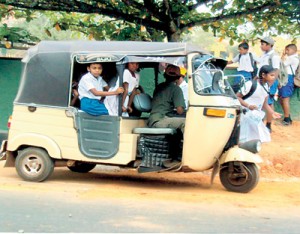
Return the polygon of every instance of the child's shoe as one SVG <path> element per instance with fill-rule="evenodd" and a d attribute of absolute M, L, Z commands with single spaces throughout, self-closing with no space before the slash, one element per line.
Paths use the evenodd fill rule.
<path fill-rule="evenodd" d="M 287 126 L 292 124 L 292 121 L 290 117 L 284 117 L 283 121 L 282 122 L 283 125 Z"/>

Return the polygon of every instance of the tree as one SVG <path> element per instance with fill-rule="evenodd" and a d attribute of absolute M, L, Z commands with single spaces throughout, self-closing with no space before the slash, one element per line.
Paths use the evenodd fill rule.
<path fill-rule="evenodd" d="M 119 34 L 122 34 L 124 29 L 129 29 L 130 33 L 135 32 L 139 33 L 144 32 L 146 38 L 155 39 L 156 36 L 159 40 L 164 36 L 168 37 L 168 41 L 179 41 L 181 35 L 189 29 L 196 26 L 201 26 L 205 31 L 212 30 L 215 36 L 222 38 L 229 37 L 233 40 L 245 37 L 244 30 L 238 30 L 240 25 L 248 24 L 253 28 L 251 33 L 247 32 L 247 36 L 254 37 L 260 35 L 269 30 L 271 34 L 280 34 L 285 33 L 290 34 L 296 37 L 300 35 L 300 1 L 298 0 L 188 0 L 101 0 L 21 0 L 17 1 L 11 0 L 0 0 L 0 3 L 13 6 L 18 9 L 26 9 L 27 20 L 30 20 L 31 10 L 63 12 L 69 12 L 69 20 L 63 17 L 59 19 L 55 25 L 59 29 L 70 28 L 77 30 L 95 29 L 99 29 L 99 24 L 95 20 L 99 15 L 106 16 L 115 21 L 110 23 L 105 29 L 109 31 L 109 27 L 113 30 L 119 29 Z M 88 14 L 86 17 L 82 17 L 74 22 L 70 17 L 74 12 Z M 103 22 L 102 26 L 108 25 Z"/>

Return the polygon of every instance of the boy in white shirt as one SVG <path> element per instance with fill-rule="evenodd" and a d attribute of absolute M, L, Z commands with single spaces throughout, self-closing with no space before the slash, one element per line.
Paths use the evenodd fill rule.
<path fill-rule="evenodd" d="M 108 111 L 103 102 L 101 97 L 116 95 L 120 94 L 124 91 L 122 87 L 117 88 L 115 91 L 109 91 L 108 92 L 109 88 L 107 84 L 100 75 L 102 74 L 102 64 L 98 63 L 92 63 L 87 66 L 88 73 L 83 76 L 80 80 L 78 86 L 78 90 L 80 102 L 80 108 L 87 113 L 95 116 L 104 115 L 108 115 Z"/>
<path fill-rule="evenodd" d="M 239 52 L 240 53 L 231 60 L 233 61 L 229 61 L 228 64 L 239 62 L 239 65 L 237 69 L 238 73 L 239 74 L 244 76 L 245 77 L 245 81 L 252 80 L 252 78 L 257 74 L 254 74 L 255 62 L 259 62 L 259 59 L 255 54 L 249 53 L 249 47 L 248 43 L 244 42 L 240 44 L 239 44 L 238 48 Z M 234 82 L 236 84 L 238 84 L 239 83 L 241 78 L 239 77 L 237 77 Z"/>
<path fill-rule="evenodd" d="M 281 58 L 283 62 L 285 68 L 288 74 L 288 83 L 284 86 L 280 87 L 279 90 L 280 103 L 282 107 L 284 114 L 284 118 L 282 122 L 285 125 L 291 125 L 292 121 L 290 115 L 290 98 L 293 94 L 294 86 L 294 80 L 295 72 L 299 64 L 299 59 L 297 53 L 297 46 L 294 44 L 290 44 L 286 46 Z"/>

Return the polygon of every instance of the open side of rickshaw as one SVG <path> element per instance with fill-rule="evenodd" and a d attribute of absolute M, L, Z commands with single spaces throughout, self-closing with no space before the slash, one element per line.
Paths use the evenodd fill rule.
<path fill-rule="evenodd" d="M 218 171 L 222 183 L 227 190 L 238 192 L 249 192 L 255 187 L 259 179 L 259 173 L 256 164 L 262 161 L 257 154 L 259 146 L 259 141 L 248 142 L 242 145 L 238 145 L 240 105 L 222 71 L 227 62 L 201 52 L 178 52 L 178 46 L 174 46 L 176 52 L 162 52 L 161 48 L 166 47 L 165 43 L 156 44 L 160 46 L 155 52 L 151 43 L 133 43 L 130 51 L 119 53 L 93 49 L 67 52 L 60 55 L 53 53 L 39 53 L 35 51 L 25 59 L 25 67 L 19 91 L 15 101 L 8 138 L 2 145 L 2 158 L 6 160 L 6 166 L 15 166 L 20 177 L 29 181 L 44 181 L 51 175 L 55 166 L 67 166 L 71 171 L 85 173 L 93 169 L 97 164 L 114 165 L 126 168 L 136 168 L 139 173 L 151 172 L 178 171 L 190 172 L 207 170 L 213 168 L 212 175 L 212 180 Z M 122 85 L 122 75 L 127 62 L 139 62 L 141 68 L 148 71 L 147 77 L 140 77 L 148 82 L 152 82 L 152 88 L 161 81 L 160 72 L 161 64 L 165 63 L 180 66 L 186 66 L 188 72 L 189 96 L 189 105 L 185 115 L 186 123 L 184 135 L 180 134 L 176 129 L 168 128 L 150 128 L 146 126 L 147 117 L 151 108 L 151 101 L 148 97 L 153 94 L 148 89 L 148 95 L 141 95 L 136 97 L 135 106 L 142 116 L 122 117 L 120 99 L 118 103 L 118 116 L 91 116 L 77 108 L 70 106 L 72 83 L 85 71 L 86 63 L 101 62 L 107 70 L 109 81 Z M 28 90 L 32 90 L 32 86 L 41 90 L 46 90 L 44 94 L 28 94 Z M 37 76 L 43 72 L 47 78 L 38 83 Z M 144 46 L 147 51 L 135 51 L 135 45 Z M 40 66 L 36 72 L 35 68 L 37 62 Z M 54 74 L 53 69 L 57 69 L 58 75 Z M 112 44 L 118 46 L 122 49 L 122 44 Z"/>

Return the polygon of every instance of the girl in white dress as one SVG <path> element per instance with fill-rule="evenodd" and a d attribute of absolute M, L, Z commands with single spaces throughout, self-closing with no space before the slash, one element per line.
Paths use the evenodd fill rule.
<path fill-rule="evenodd" d="M 268 142 L 271 140 L 269 131 L 263 123 L 263 119 L 265 114 L 262 109 L 271 114 L 273 118 L 280 118 L 282 115 L 274 111 L 268 104 L 269 88 L 275 80 L 276 73 L 274 68 L 270 65 L 266 65 L 261 68 L 259 74 L 259 80 L 247 81 L 237 94 L 239 100 L 244 109 L 248 109 L 246 113 L 241 115 L 240 130 L 240 143 L 256 139 L 258 139 L 262 142 Z M 256 89 L 251 95 L 247 95 L 251 89 L 253 90 L 252 86 L 253 82 L 257 82 Z M 247 98 L 242 98 L 247 96 Z"/>
<path fill-rule="evenodd" d="M 129 116 L 128 113 L 132 113 L 132 103 L 135 95 L 138 93 L 137 89 L 139 86 L 140 75 L 137 72 L 138 67 L 139 69 L 139 64 L 134 62 L 130 62 L 132 63 L 128 63 L 128 68 L 124 70 L 123 77 L 123 85 L 124 91 L 122 101 L 122 108 L 123 116 Z"/>

